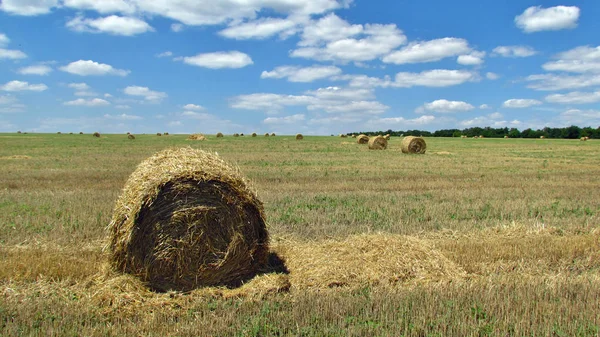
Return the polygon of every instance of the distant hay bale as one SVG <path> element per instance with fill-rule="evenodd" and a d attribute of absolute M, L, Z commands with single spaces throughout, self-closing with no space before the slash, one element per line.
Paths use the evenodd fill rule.
<path fill-rule="evenodd" d="M 193 134 L 189 136 L 188 136 L 187 140 L 192 140 L 203 141 L 207 138 L 202 134 Z"/>
<path fill-rule="evenodd" d="M 482 135 L 480 135 L 479 138 L 482 139 L 485 137 Z"/>
<path fill-rule="evenodd" d="M 126 134 L 128 135 L 132 133 L 128 132 Z"/>
<path fill-rule="evenodd" d="M 99 132 L 94 132 L 93 134 L 93 138 L 94 137 L 100 138 L 101 136 Z"/>
<path fill-rule="evenodd" d="M 216 134 L 217 139 L 218 138 L 223 138 L 224 137 L 223 133 L 219 132 Z"/>
<path fill-rule="evenodd" d="M 587 138 L 586 137 L 582 137 L 581 136 L 580 141 L 587 141 Z"/>
<path fill-rule="evenodd" d="M 272 134 L 269 136 L 273 137 L 277 135 L 275 133 L 270 133 Z"/>
<path fill-rule="evenodd" d="M 269 237 L 266 227 L 263 205 L 249 186 L 248 182 L 237 169 L 230 166 L 215 154 L 190 148 L 164 150 L 143 161 L 130 176 L 116 204 L 108 230 L 107 250 L 111 267 L 116 271 L 134 275 L 154 289 L 162 291 L 171 290 L 188 291 L 202 286 L 239 285 L 266 265 L 269 255 Z"/>
<path fill-rule="evenodd" d="M 19 130 L 19 131 L 16 132 L 19 134 L 23 133 Z"/>
<path fill-rule="evenodd" d="M 233 136 L 234 137 L 239 137 L 240 135 L 238 133 L 234 133 Z"/>
<path fill-rule="evenodd" d="M 72 133 L 74 132 L 69 132 L 70 135 L 74 134 Z"/>
<path fill-rule="evenodd" d="M 540 139 L 545 139 L 545 136 L 540 136 Z"/>
<path fill-rule="evenodd" d="M 383 150 L 387 149 L 388 143 L 387 139 L 383 136 L 378 136 L 374 137 L 371 137 L 368 142 L 368 148 L 372 150 Z"/>
<path fill-rule="evenodd" d="M 269 133 L 268 132 L 264 134 L 265 137 L 269 137 Z"/>
<path fill-rule="evenodd" d="M 356 138 L 358 136 L 354 134 L 353 133 L 352 138 Z"/>
<path fill-rule="evenodd" d="M 504 138 L 507 139 L 510 137 L 506 135 L 505 134 Z"/>
<path fill-rule="evenodd" d="M 163 135 L 167 136 L 170 134 L 168 132 L 164 132 Z"/>
<path fill-rule="evenodd" d="M 302 134 L 297 134 L 295 138 L 297 140 L 302 140 L 304 138 Z"/>
<path fill-rule="evenodd" d="M 403 153 L 418 154 L 424 154 L 426 151 L 426 143 L 424 139 L 420 137 L 408 136 L 404 137 L 401 143 L 401 150 Z"/>
<path fill-rule="evenodd" d="M 135 139 L 135 136 L 131 134 L 128 134 L 128 139 L 133 140 Z"/>
<path fill-rule="evenodd" d="M 57 132 L 57 134 L 63 134 L 61 132 Z"/>
<path fill-rule="evenodd" d="M 387 134 L 383 136 L 386 140 L 390 140 L 391 139 L 391 135 L 389 134 Z"/>
<path fill-rule="evenodd" d="M 162 136 L 162 134 L 160 133 L 155 134 L 158 136 Z"/>
<path fill-rule="evenodd" d="M 343 138 L 347 138 L 347 135 L 345 134 L 340 134 L 339 137 Z"/>
<path fill-rule="evenodd" d="M 239 133 L 241 134 L 239 135 L 243 137 L 244 135 L 244 133 Z"/>
<path fill-rule="evenodd" d="M 360 135 L 356 137 L 358 145 L 359 144 L 367 144 L 369 141 L 369 137 L 363 134 Z"/>
<path fill-rule="evenodd" d="M 252 133 L 251 136 L 252 137 L 257 137 L 257 134 L 256 133 Z"/>
<path fill-rule="evenodd" d="M 85 134 L 83 132 L 79 132 L 80 136 L 81 135 Z"/>
<path fill-rule="evenodd" d="M 586 141 L 590 139 L 588 136 L 585 136 Z"/>

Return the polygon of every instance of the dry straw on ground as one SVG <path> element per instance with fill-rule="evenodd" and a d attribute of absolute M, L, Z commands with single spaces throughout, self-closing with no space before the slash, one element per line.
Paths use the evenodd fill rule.
<path fill-rule="evenodd" d="M 363 134 L 357 136 L 357 143 L 360 144 L 367 144 L 369 141 L 369 137 Z"/>
<path fill-rule="evenodd" d="M 383 150 L 387 149 L 388 143 L 387 139 L 383 136 L 378 136 L 374 137 L 371 137 L 368 142 L 368 148 L 372 150 Z"/>
<path fill-rule="evenodd" d="M 295 138 L 297 140 L 302 140 L 304 138 L 302 134 L 297 134 Z"/>
<path fill-rule="evenodd" d="M 424 154 L 426 151 L 426 143 L 424 139 L 420 137 L 408 136 L 404 137 L 401 143 L 401 150 L 403 153 L 418 154 Z"/>
<path fill-rule="evenodd" d="M 220 132 L 219 131 L 216 135 L 217 138 L 220 138 L 224 137 L 223 133 Z"/>
<path fill-rule="evenodd" d="M 101 137 L 100 133 L 98 132 L 94 132 L 93 135 L 93 137 L 99 137 L 97 138 Z"/>
<path fill-rule="evenodd" d="M 132 140 L 135 139 L 135 136 L 131 134 L 128 134 L 128 139 Z"/>
<path fill-rule="evenodd" d="M 207 138 L 202 134 L 193 134 L 189 136 L 188 136 L 187 140 L 194 140 L 203 141 Z"/>
<path fill-rule="evenodd" d="M 256 133 L 252 133 L 251 136 L 253 137 L 257 137 L 257 134 Z"/>
<path fill-rule="evenodd" d="M 111 266 L 117 271 L 131 274 L 148 283 L 151 288 L 159 290 L 189 290 L 202 286 L 225 285 L 236 285 L 253 275 L 266 265 L 269 256 L 268 235 L 265 223 L 263 206 L 249 186 L 248 182 L 237 169 L 230 166 L 214 154 L 190 148 L 164 150 L 143 161 L 130 176 L 116 204 L 112 219 L 108 227 L 109 235 L 107 246 Z"/>

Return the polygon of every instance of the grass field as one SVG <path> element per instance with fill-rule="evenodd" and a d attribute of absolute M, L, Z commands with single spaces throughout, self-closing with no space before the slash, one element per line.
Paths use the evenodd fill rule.
<path fill-rule="evenodd" d="M 0 336 L 24 335 L 249 336 L 599 336 L 600 332 L 600 142 L 544 139 L 484 139 L 428 138 L 426 155 L 401 155 L 399 138 L 393 138 L 387 151 L 372 151 L 348 138 L 309 136 L 299 142 L 290 136 L 209 138 L 202 142 L 187 141 L 185 135 L 136 135 L 136 140 L 128 140 L 126 135 L 108 135 L 0 134 Z M 278 275 L 265 275 L 238 290 L 208 289 L 187 294 L 150 292 L 128 277 L 100 279 L 104 261 L 102 246 L 114 203 L 128 176 L 140 161 L 166 147 L 190 146 L 218 152 L 224 159 L 237 165 L 251 179 L 265 208 L 274 250 L 289 256 L 289 288 L 280 285 Z M 380 281 L 394 271 L 394 261 L 408 255 L 404 249 L 426 247 L 403 267 L 406 274 L 389 282 Z M 443 258 L 452 269 L 452 277 L 434 277 L 422 264 Z M 307 283 L 313 272 L 334 281 Z"/>

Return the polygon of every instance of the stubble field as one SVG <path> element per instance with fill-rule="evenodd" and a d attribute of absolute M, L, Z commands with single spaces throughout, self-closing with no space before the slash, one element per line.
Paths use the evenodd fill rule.
<path fill-rule="evenodd" d="M 185 135 L 136 135 L 136 140 L 128 140 L 126 135 L 110 135 L 0 134 L 0 335 L 120 336 L 125 335 L 164 336 L 460 336 L 598 336 L 600 332 L 600 142 L 540 139 L 486 139 L 428 138 L 426 155 L 402 155 L 399 138 L 392 138 L 387 151 L 372 151 L 348 138 L 308 136 L 300 142 L 289 136 L 209 138 L 205 141 L 187 141 Z M 102 246 L 115 201 L 126 180 L 139 162 L 161 149 L 185 146 L 215 151 L 227 161 L 238 166 L 251 181 L 265 207 L 273 249 L 284 261 L 288 274 L 263 274 L 239 289 L 204 289 L 188 293 L 152 293 L 134 279 L 106 274 Z"/>

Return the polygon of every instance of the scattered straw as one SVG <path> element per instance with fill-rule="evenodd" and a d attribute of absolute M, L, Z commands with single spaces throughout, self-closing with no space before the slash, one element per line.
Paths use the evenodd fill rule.
<path fill-rule="evenodd" d="M 424 139 L 420 137 L 408 136 L 404 137 L 401 143 L 401 150 L 403 153 L 418 154 L 424 154 L 426 151 L 426 143 Z"/>
<path fill-rule="evenodd" d="M 0 159 L 11 160 L 15 159 L 16 160 L 25 159 L 23 160 L 31 159 L 31 157 L 26 155 L 13 155 L 9 156 L 6 156 L 0 157 Z"/>

